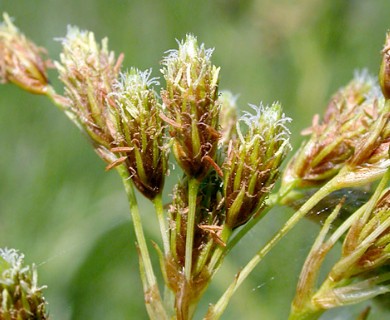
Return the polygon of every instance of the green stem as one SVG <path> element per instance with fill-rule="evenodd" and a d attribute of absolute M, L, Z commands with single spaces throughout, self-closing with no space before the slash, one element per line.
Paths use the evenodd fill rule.
<path fill-rule="evenodd" d="M 132 182 L 128 174 L 127 170 L 122 166 L 117 166 L 119 173 L 122 178 L 128 199 L 130 208 L 130 211 L 137 241 L 139 247 L 141 258 L 143 262 L 145 270 L 145 275 L 149 286 L 153 286 L 157 284 L 156 278 L 154 274 L 152 265 L 142 225 L 141 218 Z"/>
<path fill-rule="evenodd" d="M 166 225 L 166 221 L 164 215 L 164 211 L 162 199 L 162 195 L 158 194 L 153 200 L 153 202 L 157 216 L 159 224 L 163 243 L 165 257 L 169 252 L 169 247 L 168 230 Z"/>
<path fill-rule="evenodd" d="M 306 308 L 308 309 L 300 310 L 299 312 L 295 312 L 290 314 L 288 320 L 317 320 L 323 314 L 325 310 L 323 309 L 312 309 Z"/>
<path fill-rule="evenodd" d="M 159 223 L 163 243 L 164 251 L 164 255 L 166 258 L 169 254 L 170 250 L 168 234 L 168 230 L 166 225 L 166 221 L 164 215 L 164 210 L 162 198 L 162 194 L 158 194 L 153 200 L 153 202 Z M 167 277 L 164 277 L 164 302 L 165 308 L 168 312 L 168 314 L 172 314 L 173 312 L 174 301 L 174 297 L 173 293 L 168 286 L 168 281 Z M 160 263 L 164 263 L 163 258 L 165 257 L 161 256 L 162 262 Z"/>
<path fill-rule="evenodd" d="M 234 280 L 225 292 L 212 309 L 211 313 L 212 315 L 211 319 L 219 319 L 226 308 L 231 297 L 234 293 L 262 259 L 303 217 L 318 203 L 329 194 L 337 189 L 339 181 L 337 176 L 336 176 L 315 193 L 308 201 L 304 203 L 300 209 L 294 214 L 274 236 L 248 263 L 236 276 Z"/>
<path fill-rule="evenodd" d="M 197 196 L 199 185 L 199 181 L 195 178 L 190 178 L 188 183 L 189 209 L 187 220 L 186 240 L 185 251 L 185 269 L 184 271 L 187 281 L 189 281 L 191 277 L 192 265 L 192 257 L 194 237 L 195 226 L 196 210 L 196 204 Z"/>
<path fill-rule="evenodd" d="M 126 167 L 122 165 L 116 168 L 122 179 L 125 188 L 129 203 L 131 215 L 137 241 L 140 259 L 140 271 L 144 289 L 145 306 L 151 319 L 162 319 L 167 320 L 168 318 L 165 308 L 164 308 L 156 279 L 153 269 L 146 241 L 142 225 L 141 218 L 133 185 Z"/>
<path fill-rule="evenodd" d="M 323 311 L 322 308 L 319 308 L 312 304 L 311 300 L 313 291 L 315 287 L 322 264 L 327 254 L 332 248 L 334 244 L 333 242 L 329 244 L 328 243 L 324 244 L 325 238 L 327 235 L 332 224 L 337 217 L 343 204 L 342 200 L 327 218 L 308 255 L 303 265 L 297 286 L 295 297 L 291 305 L 289 320 L 302 319 L 317 319 L 316 315 L 320 315 Z"/>

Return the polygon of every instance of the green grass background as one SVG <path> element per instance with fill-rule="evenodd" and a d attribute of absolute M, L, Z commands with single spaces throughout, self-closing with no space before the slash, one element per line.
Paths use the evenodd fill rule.
<path fill-rule="evenodd" d="M 0 0 L 0 11 L 7 11 L 26 35 L 48 50 L 52 59 L 57 59 L 61 45 L 52 39 L 65 36 L 67 24 L 94 31 L 97 38 L 108 36 L 111 50 L 125 53 L 124 67 L 153 68 L 153 76 L 159 76 L 160 61 L 165 51 L 176 47 L 175 39 L 182 39 L 186 33 L 193 33 L 208 47 L 215 47 L 213 62 L 222 68 L 220 88 L 240 94 L 238 102 L 242 110 L 247 109 L 247 103 L 281 101 L 287 115 L 293 118 L 292 128 L 295 150 L 301 141 L 300 130 L 310 125 L 313 114 L 322 112 L 332 92 L 349 81 L 355 69 L 367 68 L 374 75 L 378 71 L 382 46 L 386 31 L 390 26 L 390 0 L 295 0 L 213 0 L 207 1 L 139 0 L 135 1 L 73 0 Z M 114 171 L 105 174 L 104 164 L 93 152 L 86 140 L 67 118 L 44 98 L 30 95 L 10 85 L 0 86 L 0 246 L 17 248 L 26 254 L 26 262 L 38 264 L 40 283 L 49 285 L 45 291 L 52 319 L 146 319 L 132 228 L 125 195 L 120 180 Z M 233 298 L 223 319 L 286 319 L 301 265 L 318 230 L 316 225 L 304 220 L 271 252 Z M 196 318 L 200 320 L 210 302 L 215 302 L 233 278 L 234 274 L 291 214 L 290 210 L 277 208 L 267 216 L 231 255 L 203 299 Z M 158 228 L 151 205 L 140 199 L 142 216 L 148 236 L 158 242 Z M 356 319 L 357 314 L 365 308 L 366 303 L 350 308 L 339 309 L 326 314 L 322 319 Z M 375 306 L 369 319 L 385 319 L 388 314 Z M 168 179 L 164 200 L 169 201 L 170 188 L 177 177 L 175 172 Z M 59 84 L 53 72 L 52 82 Z"/>

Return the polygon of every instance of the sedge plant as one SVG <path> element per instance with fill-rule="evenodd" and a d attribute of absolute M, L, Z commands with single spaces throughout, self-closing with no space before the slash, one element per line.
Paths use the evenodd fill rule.
<path fill-rule="evenodd" d="M 290 218 L 236 275 L 219 300 L 211 303 L 204 319 L 219 319 L 238 288 L 268 252 L 304 217 L 325 221 L 303 267 L 291 309 L 290 319 L 317 319 L 328 309 L 358 302 L 388 293 L 390 289 L 389 263 L 390 247 L 389 147 L 390 143 L 390 36 L 385 43 L 379 83 L 365 72 L 358 74 L 332 97 L 323 117 L 316 115 L 310 128 L 303 131 L 309 137 L 295 153 L 283 170 L 282 163 L 291 151 L 288 123 L 292 120 L 284 114 L 280 103 L 251 105 L 252 111 L 239 116 L 235 95 L 219 89 L 221 69 L 212 63 L 213 50 L 198 42 L 196 36 L 189 34 L 177 44 L 179 48 L 167 51 L 161 62 L 162 83 L 152 75 L 152 70 L 122 69 L 123 54 L 117 55 L 109 49 L 107 39 L 98 42 L 92 32 L 69 26 L 66 36 L 61 39 L 62 53 L 54 63 L 44 50 L 23 35 L 6 15 L 0 29 L 0 82 L 13 84 L 31 93 L 46 96 L 83 132 L 98 155 L 106 164 L 106 170 L 117 170 L 127 194 L 136 241 L 145 305 L 150 319 L 192 320 L 199 301 L 228 254 L 261 219 L 276 205 L 286 205 L 296 210 Z M 10 298 L 9 288 L 1 291 L 0 319 L 47 319 L 46 306 L 36 282 L 35 268 L 19 271 L 30 274 L 33 288 L 28 290 L 25 279 L 15 290 L 25 289 L 31 295 L 21 296 L 26 312 L 12 311 L 20 309 L 20 302 Z M 135 191 L 153 203 L 161 234 L 161 242 L 154 243 L 144 234 L 144 222 L 154 218 L 141 213 Z M 170 203 L 163 204 L 164 183 L 169 171 L 170 153 L 174 156 L 181 175 L 173 189 Z M 319 275 L 326 255 L 338 242 L 343 244 L 340 258 L 320 285 Z M 19 265 L 23 257 L 8 249 L 0 252 L 5 264 Z M 63 87 L 60 91 L 52 86 L 48 76 L 48 68 L 55 68 Z M 365 196 L 363 205 L 352 210 L 344 204 L 363 192 Z M 8 273 L 4 271 L 0 280 L 1 289 L 10 283 Z M 152 265 L 151 254 L 158 255 L 160 265 Z M 273 187 L 280 180 L 278 191 Z M 159 286 L 158 279 L 163 279 L 163 286 Z"/>

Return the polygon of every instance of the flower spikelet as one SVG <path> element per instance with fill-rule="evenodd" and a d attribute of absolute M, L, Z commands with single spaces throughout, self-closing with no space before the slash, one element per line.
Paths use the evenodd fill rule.
<path fill-rule="evenodd" d="M 12 82 L 23 89 L 36 94 L 46 94 L 48 83 L 47 68 L 50 64 L 48 60 L 45 60 L 44 56 L 46 52 L 43 48 L 38 47 L 21 33 L 14 25 L 8 15 L 5 13 L 3 14 L 4 22 L 0 26 L 0 83 Z"/>
<path fill-rule="evenodd" d="M 41 291 L 47 287 L 44 286 L 39 287 L 37 281 L 37 271 L 35 266 L 25 266 L 23 262 L 24 255 L 13 249 L 6 249 L 0 249 L 0 319 L 22 320 L 33 319 L 41 320 L 48 319 L 45 300 Z"/>
<path fill-rule="evenodd" d="M 113 126 L 112 130 L 115 134 L 113 144 L 115 147 L 111 149 L 121 154 L 127 158 L 125 162 L 128 167 L 131 176 L 138 189 L 148 198 L 153 199 L 157 194 L 161 193 L 167 166 L 167 153 L 164 144 L 164 121 L 160 118 L 161 106 L 157 99 L 157 94 L 152 86 L 159 84 L 156 78 L 150 78 L 151 70 L 142 71 L 132 68 L 126 73 L 122 74 L 120 80 L 115 83 L 113 92 L 109 94 L 109 98 L 113 100 L 114 104 L 110 106 L 110 115 Z"/>
<path fill-rule="evenodd" d="M 311 135 L 310 140 L 303 145 L 290 162 L 284 173 L 283 185 L 293 184 L 299 187 L 320 186 L 333 177 L 347 164 L 352 171 L 359 169 L 363 166 L 376 164 L 378 169 L 382 174 L 388 165 L 380 160 L 385 158 L 382 150 L 388 149 L 388 131 L 387 126 L 389 115 L 383 98 L 377 85 L 372 77 L 365 72 L 356 75 L 352 81 L 333 96 L 327 108 L 322 122 L 320 124 L 318 115 L 314 116 L 312 127 L 303 133 Z M 372 177 L 377 172 L 371 169 Z"/>
<path fill-rule="evenodd" d="M 226 224 L 231 228 L 237 227 L 248 221 L 254 214 L 258 214 L 264 206 L 264 201 L 270 192 L 279 175 L 279 168 L 287 153 L 290 149 L 289 137 L 290 133 L 285 124 L 291 120 L 282 113 L 282 109 L 280 103 L 275 103 L 270 107 L 258 106 L 250 106 L 254 109 L 255 114 L 247 113 L 242 117 L 240 122 L 243 122 L 248 128 L 247 134 L 243 135 L 238 123 L 237 127 L 238 139 L 230 144 L 227 157 L 223 165 L 224 175 L 224 194 L 226 205 Z"/>
<path fill-rule="evenodd" d="M 199 46 L 195 37 L 187 34 L 186 40 L 179 43 L 179 50 L 170 50 L 162 63 L 164 67 L 162 72 L 166 81 L 166 89 L 161 92 L 162 97 L 166 111 L 164 118 L 170 126 L 170 134 L 174 138 L 173 151 L 179 164 L 189 176 L 200 179 L 205 176 L 210 166 L 210 160 L 214 159 L 219 137 L 218 126 L 219 117 L 218 88 L 218 81 L 219 69 L 211 64 L 211 55 L 213 50 L 204 48 L 203 44 Z"/>
<path fill-rule="evenodd" d="M 107 115 L 107 94 L 113 90 L 113 85 L 118 76 L 121 63 L 122 55 L 117 61 L 113 52 L 108 50 L 108 42 L 106 38 L 102 40 L 101 44 L 97 44 L 93 32 L 82 31 L 75 27 L 68 27 L 67 36 L 62 40 L 63 50 L 60 56 L 60 63 L 56 61 L 55 65 L 59 72 L 59 78 L 65 85 L 65 93 L 71 102 L 70 110 L 74 115 L 79 126 L 88 134 L 99 154 L 104 158 L 105 152 L 108 159 L 104 159 L 110 162 L 110 156 L 107 150 L 110 149 L 113 141 L 113 132 L 111 132 L 112 125 L 109 121 Z"/>

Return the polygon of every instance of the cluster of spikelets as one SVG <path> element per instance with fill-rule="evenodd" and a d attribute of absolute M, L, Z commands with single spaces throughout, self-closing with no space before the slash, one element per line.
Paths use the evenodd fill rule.
<path fill-rule="evenodd" d="M 107 38 L 99 44 L 92 33 L 71 26 L 62 42 L 63 49 L 59 61 L 52 63 L 45 57 L 45 52 L 23 36 L 5 14 L 0 30 L 0 81 L 13 83 L 30 92 L 48 96 L 86 134 L 97 153 L 107 164 L 106 170 L 117 169 L 124 181 L 134 212 L 133 217 L 139 252 L 146 307 L 151 318 L 168 319 L 175 313 L 177 319 L 190 319 L 198 301 L 228 252 L 274 204 L 289 205 L 299 209 L 274 238 L 237 276 L 227 292 L 215 306 L 209 308 L 208 319 L 218 319 L 232 294 L 247 275 L 275 243 L 309 212 L 317 212 L 325 207 L 332 208 L 304 266 L 292 306 L 291 319 L 315 319 L 326 309 L 361 301 L 389 291 L 390 226 L 389 191 L 385 189 L 389 181 L 390 103 L 389 39 L 384 50 L 380 81 L 382 93 L 373 79 L 364 74 L 357 77 L 332 97 L 322 121 L 315 115 L 311 128 L 303 132 L 312 135 L 294 155 L 284 171 L 280 190 L 273 196 L 269 196 L 281 173 L 280 167 L 290 148 L 287 123 L 291 120 L 284 115 L 280 104 L 252 106 L 253 112 L 237 117 L 236 98 L 229 92 L 218 92 L 220 69 L 211 63 L 212 50 L 198 44 L 195 36 L 187 35 L 185 40 L 178 42 L 178 49 L 168 51 L 162 61 L 162 74 L 166 84 L 158 92 L 159 80 L 151 76 L 151 70 L 141 71 L 135 68 L 125 71 L 120 70 L 124 55 L 117 57 L 108 49 Z M 174 298 L 173 311 L 163 303 L 150 260 L 139 217 L 137 213 L 132 186 L 155 204 L 163 241 L 163 250 L 156 245 L 167 294 L 164 300 L 169 302 L 170 291 Z M 170 149 L 183 173 L 173 191 L 169 209 L 165 212 L 160 202 L 168 169 L 168 160 Z M 337 241 L 343 241 L 341 257 L 321 286 L 317 285 L 319 272 L 324 258 Z M 50 84 L 47 75 L 47 67 L 55 67 L 64 86 L 64 95 L 58 94 Z M 363 189 L 366 203 L 357 210 L 345 209 L 345 204 Z M 342 210 L 347 211 L 347 216 L 331 234 L 330 228 Z M 377 186 L 372 183 L 381 178 L 381 183 Z"/>
<path fill-rule="evenodd" d="M 0 319 L 9 320 L 25 320 L 32 319 L 43 320 L 48 319 L 46 308 L 46 303 L 42 295 L 42 291 L 45 287 L 43 286 L 39 287 L 37 281 L 37 271 L 35 266 L 24 266 L 24 255 L 19 253 L 15 249 L 0 249 Z"/>
<path fill-rule="evenodd" d="M 326 310 L 337 307 L 361 302 L 382 295 L 387 309 L 390 289 L 390 200 L 388 187 L 390 179 L 390 103 L 389 99 L 390 60 L 389 49 L 390 35 L 387 35 L 379 78 L 381 86 L 365 72 L 359 74 L 345 87 L 341 89 L 332 97 L 321 124 L 318 115 L 314 117 L 312 127 L 304 132 L 311 134 L 310 138 L 293 157 L 284 173 L 282 187 L 284 193 L 295 190 L 282 201 L 294 207 L 299 203 L 305 202 L 313 193 L 319 195 L 315 202 L 314 214 L 326 210 L 323 226 L 304 264 L 297 287 L 297 291 L 291 309 L 290 319 L 316 319 Z M 329 270 L 325 280 L 319 281 L 320 271 L 324 271 L 322 265 L 330 250 L 334 248 L 337 242 L 342 242 L 340 258 Z M 369 308 L 361 314 L 361 319 L 367 319 Z M 380 184 L 374 184 L 379 178 L 381 178 Z"/>
<path fill-rule="evenodd" d="M 86 133 L 99 156 L 108 163 L 107 169 L 121 168 L 139 191 L 151 201 L 162 193 L 170 148 L 184 173 L 174 191 L 168 214 L 168 230 L 163 230 L 169 237 L 169 245 L 164 249 L 162 268 L 168 285 L 177 297 L 176 306 L 183 315 L 204 290 L 223 257 L 223 252 L 232 230 L 245 223 L 265 207 L 265 200 L 279 175 L 279 168 L 289 149 L 289 132 L 285 125 L 290 119 L 283 115 L 280 104 L 276 103 L 269 107 L 253 107 L 255 114 L 245 114 L 240 121 L 249 128 L 244 132 L 237 121 L 229 121 L 236 118 L 235 99 L 230 93 L 218 93 L 219 69 L 211 63 L 212 50 L 198 44 L 196 38 L 190 34 L 180 43 L 178 50 L 168 51 L 162 62 L 162 73 L 167 85 L 161 91 L 161 102 L 155 88 L 159 85 L 157 78 L 152 78 L 150 70 L 144 71 L 132 68 L 128 71 L 121 71 L 122 54 L 118 60 L 108 48 L 106 38 L 99 44 L 92 33 L 69 27 L 67 36 L 62 41 L 63 49 L 59 61 L 54 64 L 65 87 L 65 93 L 63 97 L 56 93 L 47 80 L 46 67 L 52 65 L 43 58 L 44 51 L 38 48 L 17 31 L 6 15 L 1 31 L 0 54 L 7 53 L 7 59 L 1 59 L 0 72 L 2 82 L 12 82 L 32 92 L 47 95 L 57 103 L 77 125 Z M 212 259 L 214 253 L 219 250 L 219 254 Z M 17 80 L 14 74 L 21 75 Z"/>

